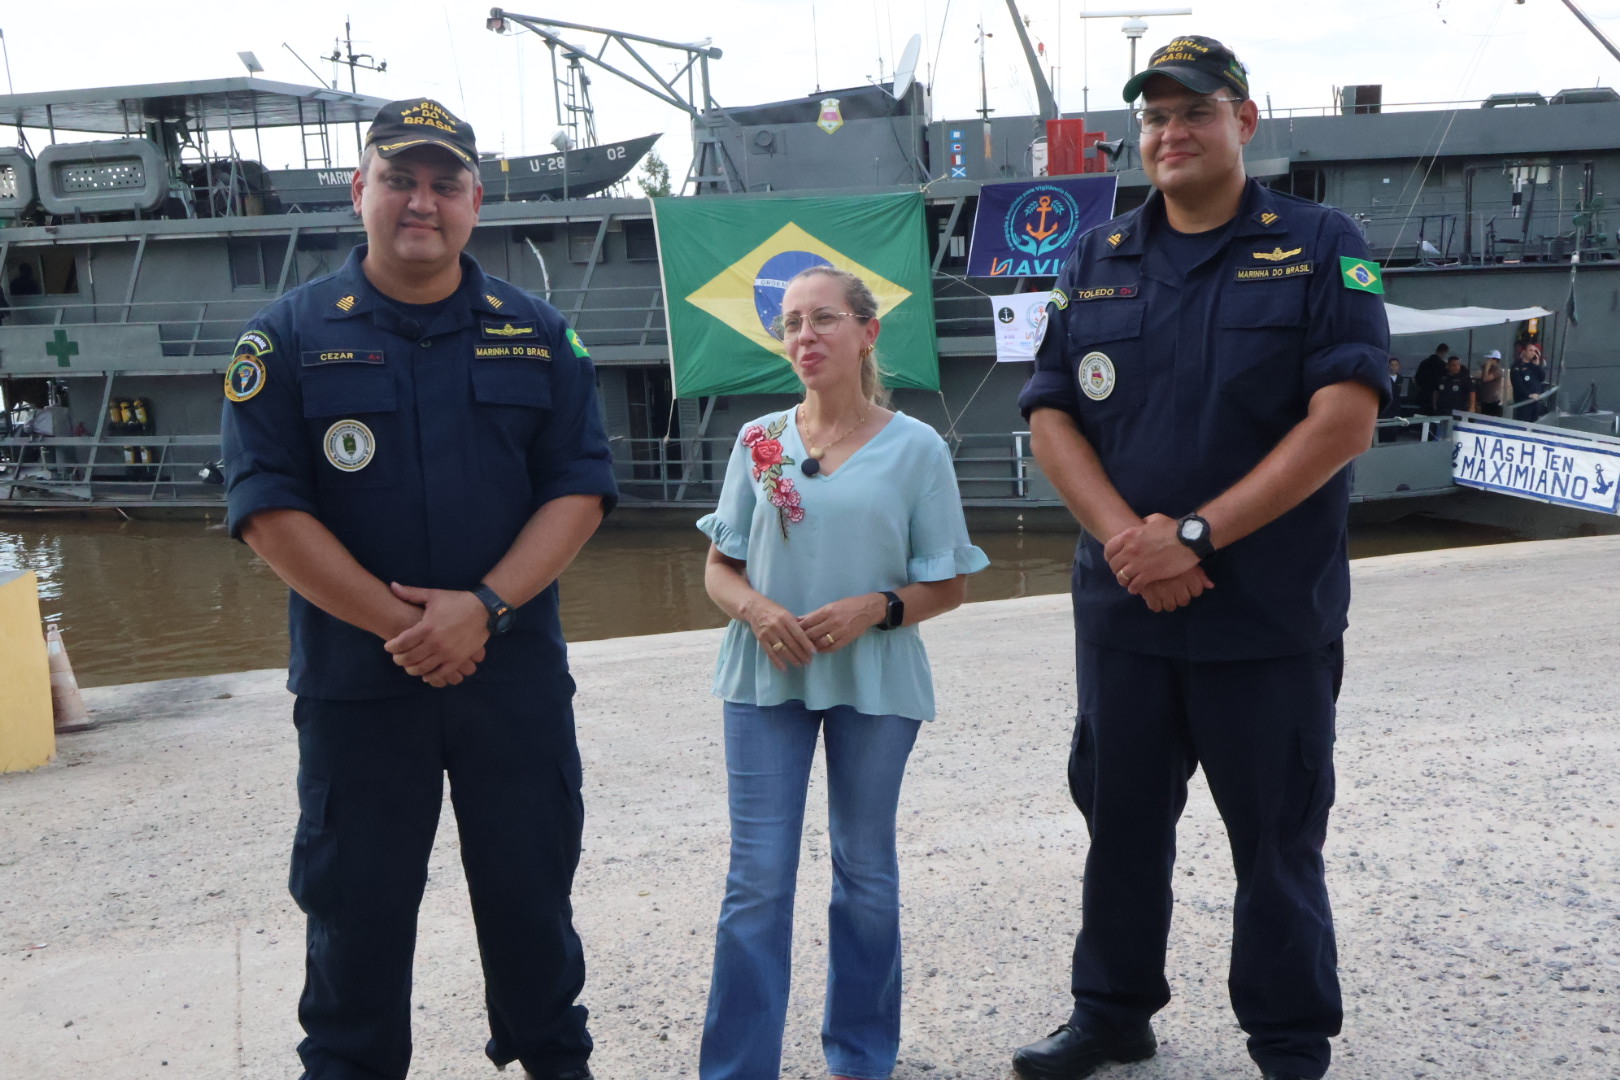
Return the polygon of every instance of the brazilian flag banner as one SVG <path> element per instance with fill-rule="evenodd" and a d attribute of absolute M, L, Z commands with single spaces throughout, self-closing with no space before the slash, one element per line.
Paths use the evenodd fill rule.
<path fill-rule="evenodd" d="M 874 293 L 883 327 L 876 348 L 889 387 L 940 389 L 922 193 L 914 192 L 845 197 L 748 196 L 653 198 L 676 397 L 796 392 L 801 388 L 782 346 L 766 329 L 781 312 L 786 283 L 804 268 L 825 263 L 860 275 Z"/>

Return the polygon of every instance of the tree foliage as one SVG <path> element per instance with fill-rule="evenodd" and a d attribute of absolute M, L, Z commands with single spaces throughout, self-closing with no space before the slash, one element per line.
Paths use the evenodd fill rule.
<path fill-rule="evenodd" d="M 670 196 L 671 192 L 670 169 L 655 149 L 650 151 L 644 159 L 637 181 L 644 195 L 650 198 Z"/>

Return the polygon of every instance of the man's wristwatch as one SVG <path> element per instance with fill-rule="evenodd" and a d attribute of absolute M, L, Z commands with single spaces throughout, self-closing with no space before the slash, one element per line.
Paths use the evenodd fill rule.
<path fill-rule="evenodd" d="M 895 592 L 886 590 L 881 593 L 886 599 L 886 606 L 885 619 L 876 625 L 876 629 L 888 631 L 900 627 L 904 618 L 904 603 Z"/>
<path fill-rule="evenodd" d="M 1176 535 L 1178 540 L 1193 551 L 1201 562 L 1214 554 L 1215 549 L 1210 539 L 1210 528 L 1207 520 L 1195 513 L 1190 513 L 1177 520 Z"/>
<path fill-rule="evenodd" d="M 505 602 L 487 585 L 481 583 L 471 590 L 489 612 L 487 627 L 490 634 L 496 635 L 506 633 L 516 621 L 516 610 Z"/>

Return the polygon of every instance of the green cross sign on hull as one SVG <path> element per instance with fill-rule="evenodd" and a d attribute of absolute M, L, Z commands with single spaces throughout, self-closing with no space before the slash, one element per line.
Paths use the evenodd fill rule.
<path fill-rule="evenodd" d="M 79 353 L 80 349 L 78 343 L 69 339 L 65 330 L 57 329 L 54 334 L 53 340 L 45 346 L 46 353 L 56 358 L 59 367 L 70 367 L 70 358 Z"/>

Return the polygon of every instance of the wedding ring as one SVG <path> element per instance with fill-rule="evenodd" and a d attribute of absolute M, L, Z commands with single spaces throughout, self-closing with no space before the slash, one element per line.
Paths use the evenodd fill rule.
<path fill-rule="evenodd" d="M 835 645 L 835 638 L 830 632 L 825 635 L 828 646 Z"/>
<path fill-rule="evenodd" d="M 777 642 L 770 647 L 774 651 L 780 650 L 784 648 L 784 642 Z"/>

